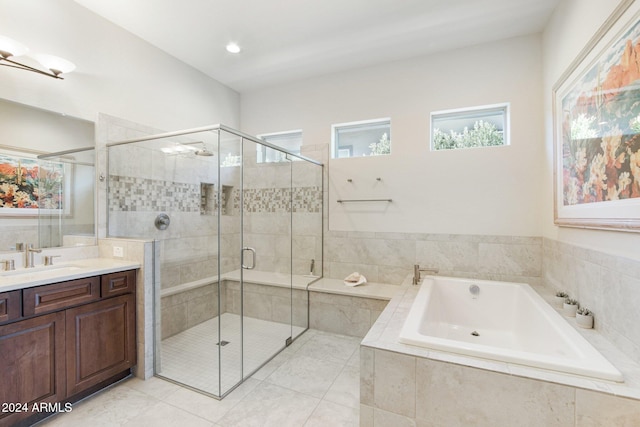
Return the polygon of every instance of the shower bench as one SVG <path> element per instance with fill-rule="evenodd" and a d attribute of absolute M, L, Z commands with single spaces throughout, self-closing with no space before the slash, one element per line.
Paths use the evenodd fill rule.
<path fill-rule="evenodd" d="M 286 297 L 292 285 L 294 300 L 305 301 L 308 289 L 309 307 L 309 328 L 358 337 L 364 337 L 388 302 L 401 287 L 396 285 L 377 283 L 369 283 L 355 287 L 345 286 L 342 280 L 322 278 L 313 282 L 311 278 L 300 275 L 294 275 L 292 283 L 288 275 L 253 270 L 244 272 L 243 278 L 245 283 L 245 314 L 269 320 L 277 320 L 271 316 L 279 316 L 277 306 L 270 311 L 254 306 L 265 298 L 273 298 L 273 304 L 277 304 Z M 213 298 L 217 292 L 217 278 L 208 278 L 162 290 L 163 339 L 180 332 L 217 315 Z M 239 312 L 240 271 L 226 273 L 222 278 L 222 288 L 225 294 L 224 312 Z M 306 311 L 294 310 L 294 323 L 301 326 L 306 324 Z"/>

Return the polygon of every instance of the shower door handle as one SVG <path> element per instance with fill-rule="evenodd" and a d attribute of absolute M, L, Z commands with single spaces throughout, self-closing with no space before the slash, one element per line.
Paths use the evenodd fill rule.
<path fill-rule="evenodd" d="M 245 269 L 255 269 L 256 252 L 254 248 L 248 247 L 244 247 L 242 250 L 242 268 Z M 250 251 L 252 254 L 252 262 L 251 266 L 248 266 L 244 264 L 244 255 L 245 251 Z"/>

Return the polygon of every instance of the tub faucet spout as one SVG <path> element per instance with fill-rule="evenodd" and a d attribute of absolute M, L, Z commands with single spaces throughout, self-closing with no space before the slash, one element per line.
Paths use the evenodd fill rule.
<path fill-rule="evenodd" d="M 428 272 L 432 274 L 437 274 L 439 270 L 436 268 L 420 268 L 420 264 L 415 264 L 414 267 L 414 273 L 413 282 L 412 280 L 413 285 L 418 285 L 421 279 L 421 272 Z"/>

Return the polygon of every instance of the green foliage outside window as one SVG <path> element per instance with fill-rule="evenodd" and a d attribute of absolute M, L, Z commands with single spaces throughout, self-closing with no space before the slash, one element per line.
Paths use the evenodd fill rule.
<path fill-rule="evenodd" d="M 461 134 L 451 129 L 448 134 L 436 128 L 433 132 L 433 145 L 435 150 L 466 148 L 504 145 L 504 136 L 502 132 L 498 130 L 494 124 L 479 120 L 474 123 L 472 130 L 465 126 Z"/>
<path fill-rule="evenodd" d="M 379 142 L 375 142 L 369 145 L 370 153 L 371 156 L 380 155 L 390 154 L 390 141 L 388 137 L 387 133 L 384 133 L 380 139 Z"/>

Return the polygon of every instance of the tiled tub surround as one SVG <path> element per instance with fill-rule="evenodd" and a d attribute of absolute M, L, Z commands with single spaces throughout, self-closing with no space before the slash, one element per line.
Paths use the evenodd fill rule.
<path fill-rule="evenodd" d="M 356 337 L 364 337 L 382 312 L 390 300 L 399 290 L 400 286 L 377 283 L 368 283 L 355 287 L 344 286 L 343 280 L 323 278 L 309 286 L 309 328 Z"/>
<path fill-rule="evenodd" d="M 481 426 L 512 425 L 533 426 L 587 426 L 636 425 L 640 420 L 640 366 L 617 349 L 595 330 L 578 330 L 584 337 L 624 374 L 625 383 L 594 380 L 567 374 L 437 351 L 398 343 L 399 334 L 419 288 L 407 285 L 389 304 L 362 342 L 361 351 L 360 426 L 402 425 L 435 426 Z M 553 296 L 552 290 L 534 285 L 535 290 L 550 303 Z M 405 285 L 412 279 L 408 276 Z"/>
<path fill-rule="evenodd" d="M 573 298 L 577 299 L 582 307 L 586 307 L 594 312 L 594 327 L 618 348 L 634 360 L 640 360 L 640 262 L 623 257 L 606 254 L 598 251 L 564 243 L 551 239 L 543 238 L 543 284 L 551 289 L 565 291 Z"/>
<path fill-rule="evenodd" d="M 325 262 L 324 278 L 342 279 L 352 272 L 357 271 L 365 275 L 369 281 L 384 283 L 400 284 L 411 271 L 414 264 L 438 268 L 441 275 L 460 277 L 539 284 L 542 270 L 542 239 L 538 237 L 514 236 L 467 235 L 406 233 L 377 233 L 330 231 L 325 230 L 324 258 Z"/>

